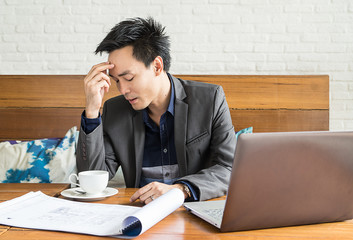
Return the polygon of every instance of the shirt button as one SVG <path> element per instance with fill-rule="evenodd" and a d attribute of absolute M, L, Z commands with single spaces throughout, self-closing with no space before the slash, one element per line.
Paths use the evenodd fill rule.
<path fill-rule="evenodd" d="M 164 153 L 168 153 L 166 152 L 168 151 L 166 147 L 163 151 Z"/>
<path fill-rule="evenodd" d="M 165 177 L 169 177 L 169 173 L 168 171 L 165 175 Z"/>

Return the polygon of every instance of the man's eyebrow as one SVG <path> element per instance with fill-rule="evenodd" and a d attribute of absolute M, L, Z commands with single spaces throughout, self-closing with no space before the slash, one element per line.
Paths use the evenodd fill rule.
<path fill-rule="evenodd" d="M 127 70 L 122 73 L 117 76 L 120 77 L 124 76 L 128 74 L 131 74 L 131 71 L 129 70 Z"/>
<path fill-rule="evenodd" d="M 124 76 L 128 74 L 132 74 L 130 70 L 127 70 L 122 73 L 117 76 L 120 77 Z M 109 73 L 109 76 L 116 79 L 116 77 Z"/>
<path fill-rule="evenodd" d="M 109 76 L 113 78 L 116 78 L 114 76 L 109 73 Z"/>

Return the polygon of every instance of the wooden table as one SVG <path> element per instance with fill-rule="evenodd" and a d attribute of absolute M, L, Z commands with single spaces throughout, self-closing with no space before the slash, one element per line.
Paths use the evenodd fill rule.
<path fill-rule="evenodd" d="M 194 216 L 181 207 L 157 224 L 135 239 L 161 239 L 165 240 L 184 239 L 203 239 L 201 240 L 216 239 L 264 239 L 269 240 L 276 239 L 353 239 L 353 220 L 342 222 L 309 225 L 292 227 L 276 228 L 260 230 L 225 233 L 220 233 L 218 229 Z M 51 239 L 60 240 L 71 239 L 76 240 L 89 239 L 106 239 L 108 238 L 76 234 L 51 231 L 43 231 L 39 230 L 10 227 L 0 225 L 0 239 L 17 240 L 15 239 L 38 240 Z M 40 190 L 45 193 L 52 196 L 59 196 L 61 191 L 69 186 L 66 184 L 0 184 L 0 199 L 5 200 L 12 196 L 18 196 L 30 191 Z M 120 189 L 117 195 L 96 202 L 108 204 L 124 204 L 131 205 L 129 201 L 130 197 L 137 189 Z M 134 203 L 135 206 L 142 206 L 141 203 Z"/>
<path fill-rule="evenodd" d="M 23 195 L 31 191 L 39 191 L 39 190 L 46 194 L 50 196 L 56 197 L 60 195 L 60 192 L 70 187 L 70 184 L 54 184 L 56 183 L 50 184 L 28 183 L 0 183 L 0 202 L 1 202 L 15 198 Z"/>

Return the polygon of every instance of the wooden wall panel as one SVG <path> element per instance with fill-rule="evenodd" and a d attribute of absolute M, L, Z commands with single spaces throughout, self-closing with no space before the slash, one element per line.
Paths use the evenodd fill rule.
<path fill-rule="evenodd" d="M 329 83 L 327 75 L 300 76 L 261 76 L 251 75 L 247 76 L 243 75 L 238 76 L 224 75 L 208 75 L 204 76 L 200 75 L 176 75 L 184 79 L 212 83 L 222 85 L 226 95 L 229 108 L 247 109 L 328 109 L 329 103 L 328 93 L 329 91 Z M 2 75 L 0 78 L 0 89 L 6 89 L 6 91 L 2 91 L 0 99 L 0 107 L 85 107 L 85 100 L 83 86 L 84 75 L 74 75 L 68 76 L 62 75 L 50 76 L 44 75 L 10 76 Z M 120 94 L 113 82 L 108 94 L 104 98 L 107 99 Z"/>
<path fill-rule="evenodd" d="M 180 75 L 181 78 L 190 80 L 199 81 L 217 84 L 222 86 L 225 92 L 229 108 L 246 109 L 328 109 L 329 105 L 329 99 L 328 95 L 329 89 L 329 79 L 328 75 L 242 75 L 198 75 L 192 76 L 184 75 Z"/>
<path fill-rule="evenodd" d="M 6 91 L 2 91 L 0 99 L 0 107 L 78 107 L 82 107 L 85 105 L 85 101 L 83 85 L 83 80 L 84 76 L 78 75 L 72 75 L 68 76 L 62 75 L 22 75 L 18 76 L 12 75 L 8 76 L 4 75 L 0 77 L 0 89 L 6 89 Z"/>
<path fill-rule="evenodd" d="M 0 141 L 7 140 L 28 140 L 38 138 L 42 138 L 63 137 L 67 130 L 74 126 L 80 127 L 80 118 L 83 108 L 59 108 L 15 109 L 5 109 L 1 110 L 0 121 Z M 244 128 L 252 126 L 255 132 L 268 132 L 291 131 L 315 131 L 328 130 L 328 111 L 314 110 L 303 111 L 299 110 L 231 110 L 231 115 L 236 132 Z"/>
<path fill-rule="evenodd" d="M 301 131 L 323 131 L 329 129 L 329 111 L 327 110 L 257 110 L 231 110 L 231 115 L 234 127 L 236 131 L 252 126 L 254 132 L 278 132 Z"/>
<path fill-rule="evenodd" d="M 0 109 L 0 141 L 7 140 L 25 140 L 47 138 L 64 137 L 65 133 L 72 127 L 77 126 L 79 130 L 82 109 L 78 108 L 34 108 L 16 109 L 11 108 L 7 109 Z"/>
<path fill-rule="evenodd" d="M 236 131 L 246 127 L 253 126 L 255 132 L 296 131 L 313 131 L 329 129 L 329 79 L 327 75 L 299 76 L 227 75 L 178 75 L 183 79 L 212 83 L 222 85 L 224 89 L 234 125 Z M 56 137 L 62 137 L 70 127 L 80 125 L 80 116 L 85 104 L 85 99 L 83 87 L 83 75 L 0 75 L 0 141 L 13 139 L 20 140 Z M 116 87 L 112 85 L 111 90 L 104 98 L 108 99 L 119 94 Z"/>

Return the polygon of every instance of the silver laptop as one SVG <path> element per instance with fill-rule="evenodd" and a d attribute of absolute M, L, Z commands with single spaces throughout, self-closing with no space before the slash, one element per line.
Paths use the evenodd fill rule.
<path fill-rule="evenodd" d="M 226 200 L 222 201 L 193 202 L 184 203 L 184 207 L 191 212 L 219 228 L 224 232 L 309 224 L 347 220 L 353 218 L 353 132 L 287 132 L 285 133 L 265 133 L 241 134 L 238 138 L 230 182 Z"/>

